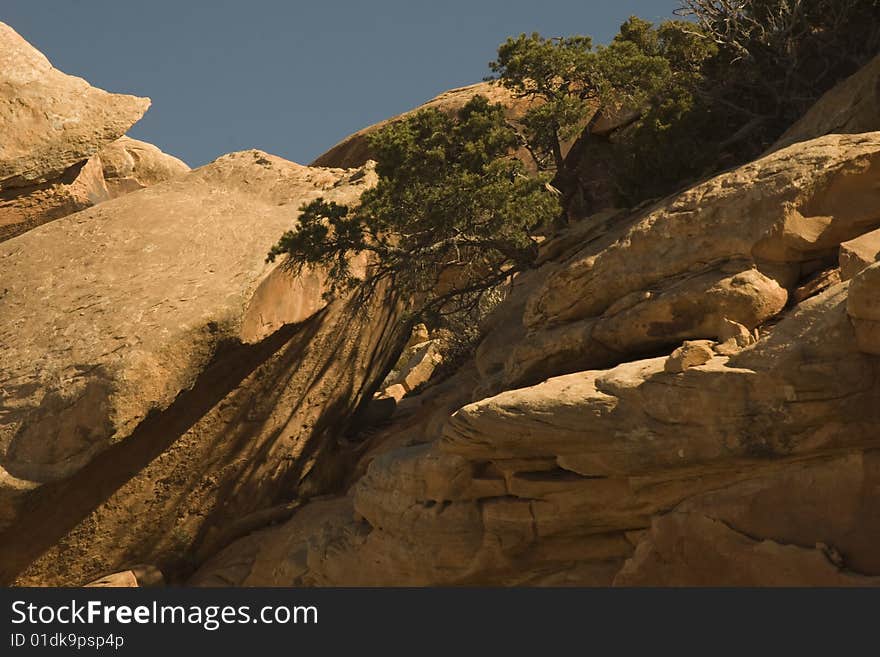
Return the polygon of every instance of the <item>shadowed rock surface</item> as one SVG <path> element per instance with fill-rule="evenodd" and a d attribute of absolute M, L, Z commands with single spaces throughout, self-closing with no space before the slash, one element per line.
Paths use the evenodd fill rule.
<path fill-rule="evenodd" d="M 294 223 L 300 205 L 319 196 L 351 203 L 376 179 L 370 168 L 352 171 L 307 168 L 255 150 L 226 156 L 179 179 L 133 193 L 38 228 L 0 245 L 5 293 L 0 301 L 0 378 L 4 383 L 0 437 L 2 456 L 3 575 L 6 580 L 73 529 L 72 534 L 22 580 L 63 583 L 87 581 L 93 569 L 109 572 L 132 560 L 175 570 L 185 553 L 208 540 L 209 527 L 274 504 L 281 490 L 294 497 L 298 478 L 307 478 L 336 430 L 341 430 L 364 393 L 381 381 L 385 360 L 395 358 L 395 303 L 381 290 L 368 302 L 342 299 L 325 308 L 322 273 L 308 272 L 297 278 L 264 260 L 271 245 Z"/>
<path fill-rule="evenodd" d="M 840 83 L 824 94 L 803 117 L 784 133 L 771 150 L 776 150 L 795 143 L 834 133 L 847 134 L 870 132 L 880 129 L 880 54 L 858 72 Z"/>
<path fill-rule="evenodd" d="M 877 264 L 792 306 L 786 293 L 804 276 L 836 258 L 841 243 L 877 227 L 880 134 L 832 136 L 801 144 L 717 178 L 633 216 L 607 216 L 592 224 L 590 238 L 574 249 L 547 243 L 543 268 L 524 276 L 502 308 L 476 359 L 482 379 L 466 402 L 429 433 L 412 427 L 372 452 L 364 473 L 343 497 L 309 504 L 284 524 L 258 532 L 228 547 L 199 570 L 191 582 L 198 585 L 632 585 L 873 585 L 879 583 L 876 461 L 879 397 L 875 292 L 880 289 Z M 526 352 L 535 366 L 528 376 L 544 382 L 516 386 L 509 373 Z M 600 353 L 594 331 L 604 336 L 629 335 Z M 582 366 L 603 359 L 621 363 L 606 370 Z M 683 337 L 702 339 L 675 350 Z"/>

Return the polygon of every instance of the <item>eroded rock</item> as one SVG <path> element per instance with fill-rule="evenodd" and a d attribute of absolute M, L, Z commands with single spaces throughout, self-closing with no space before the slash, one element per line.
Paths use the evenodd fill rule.
<path fill-rule="evenodd" d="M 189 170 L 185 164 L 148 144 L 122 136 L 149 108 L 150 99 L 109 93 L 91 86 L 83 79 L 67 75 L 52 67 L 48 60 L 7 25 L 0 23 L 0 241 L 11 238 L 42 224 L 76 212 L 109 199 L 177 176 Z"/>
<path fill-rule="evenodd" d="M 181 160 L 165 153 L 151 144 L 124 136 L 100 149 L 97 155 L 102 167 L 102 171 L 109 197 L 113 198 L 178 177 L 190 171 L 189 167 Z"/>
<path fill-rule="evenodd" d="M 877 261 L 877 257 L 880 253 L 880 230 L 874 230 L 841 244 L 839 254 L 840 276 L 841 280 L 850 280 L 861 271 Z"/>
<path fill-rule="evenodd" d="M 867 353 L 880 355 L 880 264 L 873 264 L 857 274 L 851 282 L 847 306 L 847 311 L 854 327 L 857 343 L 860 349 Z"/>
<path fill-rule="evenodd" d="M 119 138 L 140 118 L 150 105 L 150 99 L 111 93 L 92 87 L 83 79 L 67 75 L 52 67 L 49 61 L 6 24 L 0 23 L 0 143 L 0 190 L 46 182 L 58 177 L 73 165 L 89 158 L 102 147 Z"/>
<path fill-rule="evenodd" d="M 351 512 L 339 533 L 318 533 L 294 519 L 253 541 L 232 546 L 198 574 L 195 583 L 212 582 L 233 563 L 246 562 L 247 573 L 234 583 L 267 583 L 268 558 L 303 564 L 285 584 L 549 584 L 561 582 L 598 585 L 617 584 L 780 584 L 850 585 L 875 583 L 880 567 L 870 547 L 876 541 L 874 463 L 878 442 L 875 430 L 880 398 L 874 359 L 860 351 L 846 310 L 848 285 L 840 284 L 796 307 L 767 337 L 730 357 L 715 355 L 711 343 L 697 344 L 701 363 L 673 373 L 665 370 L 666 357 L 630 362 L 607 370 L 575 373 L 464 405 L 446 422 L 440 439 L 428 444 L 392 448 L 375 458 L 343 503 Z M 731 321 L 726 328 L 730 340 L 754 341 L 750 330 Z M 308 543 L 305 560 L 284 546 Z"/>
<path fill-rule="evenodd" d="M 611 365 L 670 350 L 685 340 L 709 339 L 724 342 L 725 322 L 735 322 L 752 331 L 782 312 L 793 296 L 796 303 L 836 282 L 820 276 L 803 282 L 835 260 L 841 243 L 871 230 L 880 223 L 878 181 L 880 174 L 880 132 L 851 136 L 829 136 L 793 146 L 708 181 L 628 217 L 596 218 L 601 229 L 585 235 L 579 252 L 557 250 L 561 261 L 549 262 L 531 276 L 528 291 L 520 291 L 516 302 L 524 325 L 516 335 L 507 327 L 503 365 L 484 366 L 487 392 L 533 384 L 553 376 Z M 478 357 L 485 361 L 488 348 L 482 347 Z M 497 344 L 490 333 L 487 344 Z"/>
<path fill-rule="evenodd" d="M 72 583 L 87 581 L 94 570 L 113 571 L 132 558 L 156 564 L 173 574 L 186 566 L 181 556 L 215 549 L 225 523 L 277 502 L 278 491 L 319 491 L 337 476 L 323 465 L 334 444 L 327 436 L 341 429 L 400 346 L 393 298 L 381 290 L 369 300 L 341 299 L 327 307 L 319 270 L 295 278 L 279 264 L 266 264 L 268 249 L 295 222 L 299 206 L 318 196 L 351 203 L 376 179 L 371 172 L 307 168 L 255 150 L 226 156 L 194 172 L 48 224 L 0 245 L 0 264 L 5 291 L 0 303 L 0 379 L 3 383 L 0 463 L 3 472 L 2 507 L 7 529 L 2 542 L 3 580 L 9 581 L 44 550 L 56 545 L 21 577 L 21 582 Z M 30 511 L 24 518 L 17 511 L 26 500 Z"/>

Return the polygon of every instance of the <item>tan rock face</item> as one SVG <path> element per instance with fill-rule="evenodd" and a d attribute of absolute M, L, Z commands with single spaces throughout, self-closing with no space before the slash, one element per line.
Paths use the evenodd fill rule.
<path fill-rule="evenodd" d="M 405 350 L 401 357 L 400 366 L 387 382 L 389 386 L 401 385 L 407 393 L 411 392 L 428 381 L 436 368 L 443 360 L 440 351 L 440 345 L 438 340 L 430 340 L 412 345 Z"/>
<path fill-rule="evenodd" d="M 75 164 L 60 176 L 48 182 L 22 187 L 14 187 L 0 191 L 0 242 L 9 239 L 45 223 L 74 213 L 109 199 L 109 192 L 102 173 L 100 160 L 94 157 L 86 161 Z"/>
<path fill-rule="evenodd" d="M 669 349 L 685 340 L 711 339 L 723 342 L 726 322 L 739 323 L 751 331 L 782 311 L 802 280 L 824 264 L 835 260 L 840 244 L 880 224 L 880 199 L 877 184 L 880 174 L 880 134 L 829 136 L 784 150 L 709 181 L 629 218 L 599 219 L 596 232 L 586 233 L 580 250 L 542 268 L 530 286 L 523 316 L 525 328 L 515 340 L 502 343 L 503 365 L 487 375 L 487 389 L 494 391 L 533 383 L 554 375 L 602 367 Z M 489 347 L 481 347 L 481 359 L 486 360 Z"/>
<path fill-rule="evenodd" d="M 264 260 L 270 247 L 295 222 L 299 206 L 319 196 L 349 203 L 376 180 L 371 170 L 350 171 L 307 168 L 257 151 L 232 154 L 174 181 L 160 184 L 43 226 L 0 245 L 4 293 L 0 302 L 0 379 L 3 383 L 0 459 L 3 476 L 3 577 L 5 581 L 72 528 L 60 552 L 37 563 L 23 581 L 85 582 L 95 567 L 105 572 L 119 568 L 135 552 L 139 561 L 180 568 L 181 545 L 210 544 L 209 526 L 231 517 L 237 517 L 271 504 L 283 488 L 296 495 L 298 478 L 310 478 L 319 490 L 326 480 L 321 464 L 326 431 L 342 425 L 395 353 L 395 305 L 380 292 L 368 303 L 354 300 L 323 307 L 321 274 L 313 271 L 298 279 Z M 236 512 L 226 501 L 234 489 L 241 491 Z M 17 515 L 26 499 L 33 513 L 28 520 Z"/>
<path fill-rule="evenodd" d="M 805 141 L 829 134 L 851 134 L 875 131 L 880 129 L 880 56 L 877 56 L 858 72 L 829 90 L 797 123 L 784 133 L 771 150 L 783 148 L 795 143 Z"/>
<path fill-rule="evenodd" d="M 141 587 L 161 587 L 164 583 L 164 578 L 161 572 L 153 566 L 135 566 L 132 569 L 110 574 L 84 585 L 86 587 L 105 587 L 118 588 Z"/>
<path fill-rule="evenodd" d="M 715 357 L 715 353 L 712 347 L 716 344 L 711 341 L 686 341 L 680 348 L 676 349 L 664 363 L 664 371 L 673 373 L 683 372 L 692 367 L 706 364 Z"/>
<path fill-rule="evenodd" d="M 194 583 L 293 584 L 603 584 L 862 585 L 880 583 L 876 550 L 876 426 L 880 398 L 874 358 L 859 352 L 846 310 L 847 286 L 838 285 L 787 316 L 769 337 L 732 358 L 714 356 L 708 345 L 699 364 L 676 373 L 665 370 L 663 358 L 632 362 L 607 370 L 572 374 L 469 404 L 454 413 L 436 442 L 391 450 L 374 459 L 347 499 L 338 501 L 337 526 L 316 529 L 314 515 L 298 519 L 231 547 L 199 572 Z M 283 576 L 269 570 L 272 564 L 285 563 Z"/>
<path fill-rule="evenodd" d="M 552 276 L 531 298 L 525 319 L 529 326 L 546 326 L 597 315 L 625 296 L 709 263 L 739 260 L 764 265 L 778 265 L 789 273 L 803 263 L 834 254 L 840 242 L 858 235 L 880 223 L 880 193 L 874 184 L 880 179 L 880 133 L 854 136 L 829 136 L 779 152 L 693 188 L 645 213 L 622 232 L 616 241 L 598 251 L 588 247 Z M 766 272 L 784 283 L 783 277 L 768 266 Z"/>
<path fill-rule="evenodd" d="M 6 25 L 0 22 L 0 241 L 8 239 L 49 221 L 68 215 L 109 199 L 180 175 L 190 170 L 185 164 L 148 144 L 120 136 L 148 109 L 149 99 L 109 93 L 93 87 L 82 79 L 66 75 L 53 68 L 46 58 Z"/>
<path fill-rule="evenodd" d="M 812 586 L 880 586 L 880 567 L 874 547 L 880 537 L 876 505 L 880 452 L 874 451 L 809 460 L 772 473 L 763 474 L 721 490 L 700 495 L 683 503 L 674 512 L 656 519 L 629 562 L 614 579 L 617 585 Z M 859 572 L 874 573 L 868 578 Z"/>
<path fill-rule="evenodd" d="M 295 222 L 299 206 L 320 196 L 349 204 L 376 180 L 370 165 L 354 170 L 303 167 L 257 151 L 232 154 L 196 171 L 150 146 L 120 136 L 144 101 L 112 96 L 59 73 L 18 36 L 0 23 L 0 117 L 17 130 L 0 150 L 0 224 L 32 230 L 0 244 L 0 583 L 36 584 L 145 585 L 145 573 L 166 573 L 172 581 L 206 585 L 869 585 L 879 584 L 880 390 L 880 273 L 871 233 L 880 226 L 880 133 L 828 136 L 791 146 L 633 214 L 608 210 L 542 243 L 538 268 L 515 278 L 473 362 L 422 394 L 412 394 L 432 372 L 438 356 L 431 342 L 413 343 L 387 393 L 394 419 L 351 440 L 349 432 L 410 336 L 402 335 L 405 305 L 387 288 L 326 303 L 322 270 L 292 273 L 264 260 L 269 247 Z M 865 71 L 841 91 L 841 124 L 857 130 L 872 105 Z M 478 92 L 504 103 L 513 119 L 525 109 L 498 86 L 477 85 L 444 94 L 428 104 L 452 112 Z M 369 155 L 365 137 L 374 125 L 331 150 L 318 162 L 361 165 Z M 24 101 L 3 106 L 4 87 Z"/>
<path fill-rule="evenodd" d="M 162 182 L 176 178 L 191 170 L 184 162 L 173 156 L 166 154 L 151 144 L 123 136 L 100 150 L 97 155 L 100 161 L 109 197 L 114 198 Z"/>
<path fill-rule="evenodd" d="M 262 301 L 257 289 L 276 267 L 264 263 L 269 248 L 295 219 L 299 204 L 321 195 L 346 201 L 356 197 L 366 180 L 347 185 L 345 172 L 308 169 L 255 151 L 226 157 L 162 189 L 91 210 L 32 232 L 2 247 L 4 293 L 0 335 L 4 380 L 17 382 L 4 399 L 5 420 L 0 441 L 4 449 L 3 467 L 25 479 L 44 482 L 68 476 L 93 452 L 129 434 L 152 408 L 166 408 L 181 390 L 187 389 L 223 338 L 259 340 L 282 325 L 278 317 L 262 335 L 249 323 L 262 313 L 248 305 Z M 314 312 L 312 294 L 304 294 L 305 312 L 292 304 L 284 323 L 300 322 Z M 41 438 L 49 432 L 57 437 L 50 445 Z M 95 414 L 105 417 L 103 422 L 93 423 Z M 57 413 L 68 406 L 70 414 Z"/>
<path fill-rule="evenodd" d="M 47 59 L 7 25 L 0 23 L 0 190 L 36 184 L 57 178 L 73 165 L 89 158 L 102 147 L 123 135 L 143 114 L 149 106 L 149 99 L 110 93 L 90 86 L 87 82 L 54 69 Z"/>
<path fill-rule="evenodd" d="M 857 343 L 860 349 L 867 353 L 880 355 L 880 286 L 880 265 L 874 264 L 861 271 L 851 282 L 847 311 L 854 327 Z"/>
<path fill-rule="evenodd" d="M 676 196 L 629 220 L 613 220 L 586 236 L 579 251 L 570 239 L 545 248 L 543 266 L 515 282 L 475 360 L 482 383 L 432 434 L 416 432 L 412 417 L 364 456 L 363 474 L 333 506 L 332 523 L 322 522 L 320 508 L 229 547 L 199 571 L 193 583 L 313 585 L 440 584 L 620 585 L 683 584 L 873 585 L 878 583 L 876 455 L 879 449 L 880 387 L 877 383 L 879 265 L 868 266 L 849 283 L 828 281 L 795 306 L 788 305 L 788 291 L 835 258 L 839 244 L 876 226 L 877 134 L 854 137 L 828 137 L 784 151 Z M 671 356 L 661 339 L 691 340 Z M 544 382 L 514 386 L 511 374 Z M 643 359 L 640 349 L 663 354 Z"/>
<path fill-rule="evenodd" d="M 839 261 L 840 265 L 840 276 L 842 280 L 850 280 L 861 271 L 875 262 L 880 254 L 880 230 L 875 230 L 864 234 L 852 240 L 845 242 L 840 245 Z"/>

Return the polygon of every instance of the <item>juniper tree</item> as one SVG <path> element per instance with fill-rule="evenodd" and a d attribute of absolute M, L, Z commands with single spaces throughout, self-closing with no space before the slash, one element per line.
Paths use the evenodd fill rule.
<path fill-rule="evenodd" d="M 541 169 L 554 171 L 555 182 L 569 196 L 574 193 L 577 180 L 575 169 L 585 154 L 578 151 L 574 158 L 566 158 L 564 144 L 587 137 L 600 119 L 622 115 L 628 118 L 617 123 L 619 129 L 646 123 L 646 114 L 665 103 L 665 115 L 670 113 L 670 97 L 675 106 L 687 105 L 691 99 L 681 90 L 690 88 L 712 46 L 695 37 L 681 21 L 668 21 L 657 27 L 633 16 L 622 25 L 620 32 L 610 44 L 593 48 L 591 37 L 583 36 L 545 38 L 536 33 L 509 38 L 499 46 L 497 59 L 489 64 L 500 83 L 519 96 L 537 100 L 522 119 L 524 131 L 523 139 Z M 663 128 L 661 115 L 656 112 L 647 121 L 659 131 Z"/>
<path fill-rule="evenodd" d="M 330 294 L 360 286 L 366 289 L 379 280 L 389 280 L 416 304 L 415 313 L 450 312 L 477 305 L 485 292 L 534 262 L 537 243 L 531 229 L 554 218 L 561 211 L 556 197 L 545 189 L 546 177 L 527 175 L 524 166 L 513 154 L 518 142 L 514 131 L 506 122 L 502 108 L 477 95 L 452 117 L 436 109 L 425 109 L 381 129 L 368 138 L 377 163 L 378 184 L 362 194 L 358 205 L 344 206 L 321 198 L 302 206 L 297 226 L 283 235 L 267 256 L 270 261 L 283 255 L 286 266 L 295 271 L 309 265 L 327 268 Z M 353 255 L 367 253 L 371 262 L 365 279 L 354 274 L 350 264 Z"/>

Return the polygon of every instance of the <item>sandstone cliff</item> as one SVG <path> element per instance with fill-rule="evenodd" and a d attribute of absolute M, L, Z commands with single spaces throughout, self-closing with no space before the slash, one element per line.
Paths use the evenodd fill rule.
<path fill-rule="evenodd" d="M 259 151 L 233 153 L 194 171 L 149 145 L 121 136 L 146 108 L 146 100 L 108 94 L 56 71 L 15 33 L 0 24 L 0 102 L 0 133 L 14 135 L 0 155 L 0 217 L 14 217 L 0 256 L 0 582 L 23 584 L 157 585 L 165 581 L 203 586 L 399 585 L 876 585 L 880 583 L 880 198 L 880 127 L 875 122 L 876 61 L 830 93 L 766 156 L 635 211 L 605 210 L 575 222 L 542 242 L 537 268 L 515 277 L 475 354 L 444 380 L 425 384 L 440 360 L 426 328 L 407 344 L 406 304 L 388 287 L 327 301 L 322 271 L 291 272 L 264 259 L 270 247 L 296 220 L 299 206 L 318 197 L 350 204 L 375 181 L 364 129 L 305 167 Z M 451 112 L 479 92 L 506 105 L 513 121 L 525 108 L 502 89 L 485 83 L 445 93 L 427 104 Z M 380 385 L 393 415 L 385 424 L 369 425 L 370 401 Z M 40 124 L 52 101 L 73 114 L 52 126 Z M 10 113 L 20 96 L 27 113 Z"/>
<path fill-rule="evenodd" d="M 438 390 L 425 404 L 379 435 L 348 495 L 309 504 L 286 523 L 251 535 L 218 554 L 195 575 L 194 585 L 280 585 L 864 585 L 880 583 L 878 489 L 878 315 L 873 304 L 880 293 L 880 267 L 867 258 L 851 266 L 852 281 L 840 283 L 824 271 L 836 266 L 842 243 L 880 227 L 880 132 L 849 136 L 831 135 L 793 146 L 708 181 L 635 214 L 611 213 L 589 219 L 545 245 L 542 268 L 521 278 L 477 354 L 475 374 L 460 373 L 454 395 Z M 470 379 L 473 390 L 465 401 L 460 389 Z"/>

